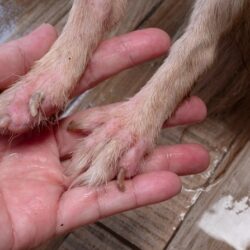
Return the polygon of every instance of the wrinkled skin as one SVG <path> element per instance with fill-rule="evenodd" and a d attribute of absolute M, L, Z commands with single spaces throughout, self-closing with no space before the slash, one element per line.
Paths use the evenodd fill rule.
<path fill-rule="evenodd" d="M 63 124 L 39 133 L 33 132 L 31 134 L 12 139 L 5 137 L 0 137 L 0 154 L 1 158 L 0 169 L 0 249 L 30 249 L 59 234 L 63 234 L 77 227 L 94 222 L 104 217 L 127 210 L 166 200 L 179 193 L 181 189 L 181 183 L 178 175 L 194 174 L 203 171 L 208 166 L 209 160 L 207 151 L 201 146 L 192 144 L 186 145 L 162 146 L 157 148 L 147 159 L 142 173 L 132 179 L 125 181 L 126 191 L 121 193 L 117 188 L 114 180 L 103 187 L 96 189 L 86 187 L 78 187 L 67 191 L 68 181 L 63 174 L 63 169 L 69 162 L 60 163 L 60 158 L 72 150 L 78 137 L 67 132 L 64 128 Z M 142 31 L 138 31 L 104 42 L 95 53 L 76 93 L 80 92 L 108 77 L 124 69 L 140 63 L 165 53 L 169 46 L 169 39 L 165 33 L 156 29 L 150 29 Z M 25 74 L 29 69 L 34 61 L 41 57 L 49 48 L 56 38 L 56 31 L 49 25 L 43 25 L 28 36 L 1 46 L 0 51 L 0 88 L 5 88 L 16 80 L 16 76 Z M 170 121 L 166 122 L 165 126 L 174 126 L 180 124 L 188 124 L 198 122 L 204 119 L 206 115 L 206 107 L 198 97 L 192 97 L 181 105 Z M 122 40 L 126 40 L 126 52 L 122 46 Z M 110 62 L 107 64 L 101 63 L 104 59 Z M 95 76 L 90 76 L 95 68 Z M 139 42 L 143 38 L 144 43 Z M 74 119 L 78 119 L 76 114 Z"/>

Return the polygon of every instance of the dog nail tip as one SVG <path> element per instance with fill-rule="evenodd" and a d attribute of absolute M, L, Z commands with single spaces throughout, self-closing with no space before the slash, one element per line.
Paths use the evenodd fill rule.
<path fill-rule="evenodd" d="M 37 117 L 38 114 L 41 108 L 41 104 L 42 104 L 45 98 L 45 97 L 43 93 L 35 93 L 30 99 L 29 103 L 29 107 L 30 113 L 32 117 Z"/>
<path fill-rule="evenodd" d="M 72 121 L 68 124 L 67 129 L 67 131 L 72 132 L 77 132 L 81 131 L 81 130 L 77 122 L 73 121 Z"/>
<path fill-rule="evenodd" d="M 0 116 L 0 129 L 7 129 L 11 121 L 11 119 L 9 115 L 2 115 L 4 116 Z"/>
<path fill-rule="evenodd" d="M 122 192 L 125 192 L 125 184 L 126 170 L 123 168 L 122 167 L 119 171 L 118 175 L 117 176 L 117 185 L 118 189 Z"/>

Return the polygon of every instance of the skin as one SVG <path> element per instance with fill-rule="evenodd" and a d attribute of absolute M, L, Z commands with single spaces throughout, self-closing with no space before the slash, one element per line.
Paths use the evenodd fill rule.
<path fill-rule="evenodd" d="M 206 169 L 209 163 L 208 153 L 202 146 L 194 144 L 188 144 L 158 147 L 146 160 L 145 166 L 141 174 L 125 182 L 126 189 L 123 193 L 117 189 L 115 180 L 104 186 L 95 189 L 85 186 L 67 190 L 68 181 L 63 172 L 63 168 L 71 161 L 61 162 L 60 158 L 72 150 L 78 137 L 67 132 L 64 126 L 65 121 L 58 126 L 39 133 L 35 132 L 13 139 L 10 144 L 10 137 L 0 137 L 0 232 L 0 249 L 30 249 L 57 235 L 66 233 L 75 228 L 127 210 L 167 200 L 179 193 L 181 189 L 181 182 L 179 176 L 198 173 Z M 80 92 L 115 74 L 124 69 L 166 53 L 170 43 L 169 38 L 164 32 L 156 29 L 146 29 L 121 36 L 102 43 L 94 55 L 76 93 Z M 57 37 L 54 28 L 47 24 L 42 26 L 24 38 L 0 46 L 0 85 L 3 90 L 16 80 L 18 75 L 24 75 L 30 68 L 35 60 L 39 59 L 50 47 Z M 197 97 L 192 97 L 181 105 L 172 118 L 164 126 L 173 126 L 183 124 L 189 124 L 201 121 L 206 117 L 206 108 L 203 102 Z M 125 39 L 129 45 L 125 48 L 120 46 Z M 105 64 L 100 61 L 104 58 L 110 62 Z M 80 114 L 76 114 L 73 118 L 77 118 Z M 95 75 L 90 74 L 95 71 Z"/>

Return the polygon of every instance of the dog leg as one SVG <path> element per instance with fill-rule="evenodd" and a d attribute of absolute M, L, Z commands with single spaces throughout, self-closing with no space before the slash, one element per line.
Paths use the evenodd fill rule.
<path fill-rule="evenodd" d="M 67 170 L 67 174 L 72 177 L 73 181 L 71 187 L 84 184 L 93 185 L 97 185 L 102 184 L 116 177 L 118 181 L 118 187 L 123 190 L 123 178 L 134 176 L 142 165 L 141 161 L 153 148 L 157 137 L 164 121 L 172 114 L 176 107 L 182 100 L 190 90 L 198 76 L 207 69 L 215 57 L 216 47 L 220 37 L 233 23 L 235 19 L 240 13 L 243 7 L 244 0 L 226 0 L 197 0 L 188 26 L 182 37 L 174 43 L 167 59 L 145 87 L 129 101 L 108 106 L 85 111 L 82 120 L 72 121 L 69 125 L 69 130 L 75 132 L 83 131 L 88 131 L 88 134 L 78 146 L 73 156 L 72 162 L 70 166 Z"/>
<path fill-rule="evenodd" d="M 64 107 L 83 72 L 91 55 L 101 40 L 105 32 L 111 28 L 121 17 L 127 0 L 74 0 L 73 6 L 67 23 L 61 35 L 54 44 L 51 49 L 40 61 L 36 62 L 34 66 L 29 73 L 22 78 L 10 88 L 3 92 L 0 96 L 0 133 L 10 132 L 20 133 L 37 125 L 48 117 Z"/>

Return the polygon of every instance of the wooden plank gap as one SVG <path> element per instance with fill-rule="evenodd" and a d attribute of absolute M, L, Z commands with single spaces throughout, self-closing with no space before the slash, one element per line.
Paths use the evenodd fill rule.
<path fill-rule="evenodd" d="M 69 9 L 64 9 L 66 10 L 62 13 L 60 13 L 62 14 L 58 16 L 56 20 L 55 18 L 55 21 L 53 25 L 55 26 L 63 20 L 68 13 L 69 11 Z"/>
<path fill-rule="evenodd" d="M 225 162 L 223 167 L 221 170 L 215 169 L 218 170 L 218 171 L 208 179 L 208 186 L 205 188 L 209 188 L 209 186 L 219 182 L 223 179 L 226 173 L 233 167 L 232 164 L 232 163 L 236 157 L 237 158 L 238 156 L 248 143 L 248 139 L 246 136 L 246 131 L 241 131 L 237 136 L 231 143 L 228 148 L 228 152 L 225 153 L 220 161 L 222 165 L 222 162 Z"/>
<path fill-rule="evenodd" d="M 123 237 L 119 234 L 118 234 L 111 229 L 100 222 L 96 222 L 95 224 L 99 227 L 107 232 L 117 239 L 118 241 L 130 248 L 134 250 L 140 250 L 140 248 L 139 248 L 135 245 Z"/>
<path fill-rule="evenodd" d="M 135 28 L 135 30 L 139 29 L 151 16 L 153 16 L 158 9 L 162 5 L 165 0 L 162 0 L 159 2 L 154 6 L 152 8 L 148 13 L 149 14 L 146 14 L 144 18 L 139 22 Z"/>

